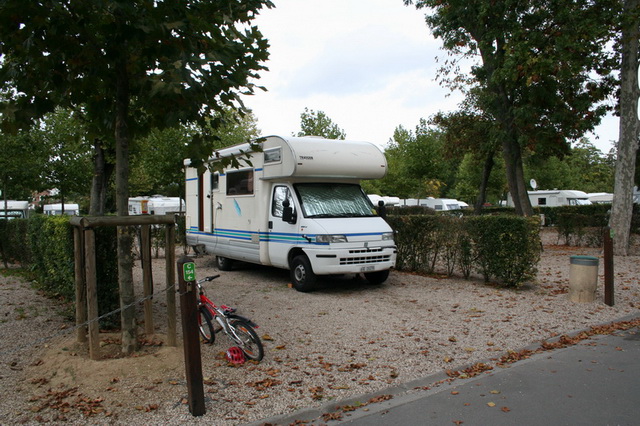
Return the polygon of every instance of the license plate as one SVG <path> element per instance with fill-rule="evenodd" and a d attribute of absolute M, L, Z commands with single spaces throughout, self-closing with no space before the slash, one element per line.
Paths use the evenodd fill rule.
<path fill-rule="evenodd" d="M 373 266 L 363 266 L 365 267 L 361 267 L 360 271 L 363 272 L 365 272 L 374 271 L 375 267 Z"/>

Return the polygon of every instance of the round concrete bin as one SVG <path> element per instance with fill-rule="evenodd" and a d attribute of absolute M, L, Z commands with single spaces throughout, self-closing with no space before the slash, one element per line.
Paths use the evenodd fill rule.
<path fill-rule="evenodd" d="M 570 261 L 569 300 L 576 302 L 594 302 L 597 285 L 599 258 L 590 256 L 571 256 Z"/>

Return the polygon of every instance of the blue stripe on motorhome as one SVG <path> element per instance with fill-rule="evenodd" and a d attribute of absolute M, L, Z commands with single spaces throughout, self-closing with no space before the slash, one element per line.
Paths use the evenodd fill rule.
<path fill-rule="evenodd" d="M 238 240 L 251 241 L 253 235 L 258 234 L 260 242 L 291 243 L 313 245 L 326 246 L 330 243 L 320 243 L 313 241 L 309 242 L 307 238 L 315 239 L 316 234 L 305 234 L 306 238 L 301 234 L 269 232 L 259 232 L 253 231 L 216 228 L 213 233 L 197 231 L 197 227 L 193 227 L 188 231 L 190 234 L 215 236 Z M 382 235 L 382 233 L 355 233 L 353 234 L 346 234 L 347 238 L 351 236 L 369 236 Z"/>

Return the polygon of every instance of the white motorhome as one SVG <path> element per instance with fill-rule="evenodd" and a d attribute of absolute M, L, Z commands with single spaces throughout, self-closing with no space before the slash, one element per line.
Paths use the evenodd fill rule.
<path fill-rule="evenodd" d="M 571 190 L 538 190 L 536 191 L 528 191 L 529 198 L 532 206 L 533 207 L 541 206 L 552 207 L 574 205 L 587 205 L 592 204 L 587 194 L 583 191 Z M 507 206 L 512 207 L 514 206 L 513 200 L 510 194 L 507 194 Z"/>
<path fill-rule="evenodd" d="M 43 206 L 43 213 L 46 215 L 63 215 L 62 208 L 62 203 L 56 203 L 54 204 L 48 204 Z M 67 215 L 76 215 L 76 216 L 80 214 L 79 205 L 74 203 L 64 203 L 64 214 Z"/>
<path fill-rule="evenodd" d="M 163 215 L 172 213 L 185 212 L 185 202 L 178 197 L 166 197 L 159 195 L 155 195 L 151 197 L 131 197 L 128 201 L 128 207 L 129 215 L 140 215 L 144 214 L 157 215 Z"/>
<path fill-rule="evenodd" d="M 229 168 L 215 172 L 206 171 L 201 175 L 186 159 L 187 241 L 191 246 L 204 245 L 208 253 L 215 255 L 219 269 L 228 271 L 236 260 L 289 269 L 292 283 L 299 292 L 312 290 L 318 275 L 363 273 L 370 283 L 382 283 L 397 260 L 392 228 L 375 213 L 372 204 L 359 185 L 360 180 L 382 178 L 387 172 L 386 158 L 380 149 L 371 143 L 306 137 L 289 137 L 269 136 L 260 140 L 262 151 L 250 153 L 250 163 L 237 169 Z M 249 143 L 220 150 L 211 162 L 234 155 L 240 159 L 242 153 L 251 151 Z"/>
<path fill-rule="evenodd" d="M 3 220 L 4 219 L 25 218 L 29 217 L 29 201 L 5 200 L 0 200 L 0 219 Z"/>

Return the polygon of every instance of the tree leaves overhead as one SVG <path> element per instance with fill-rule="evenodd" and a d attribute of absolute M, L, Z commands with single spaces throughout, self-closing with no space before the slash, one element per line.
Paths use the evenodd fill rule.
<path fill-rule="evenodd" d="M 442 39 L 444 48 L 454 53 L 478 58 L 472 69 L 475 85 L 485 89 L 479 99 L 483 111 L 496 115 L 496 110 L 506 102 L 511 109 L 523 144 L 532 150 L 547 150 L 552 153 L 566 152 L 569 146 L 567 140 L 576 140 L 596 125 L 610 107 L 604 103 L 613 92 L 615 80 L 610 71 L 618 65 L 614 53 L 605 47 L 613 40 L 616 29 L 614 25 L 618 9 L 616 1 L 551 0 L 539 1 L 505 0 L 490 2 L 478 0 L 424 0 L 415 2 L 417 8 L 430 8 L 426 21 L 435 36 Z"/>
<path fill-rule="evenodd" d="M 17 109 L 3 108 L 3 123 L 10 121 L 14 127 L 22 127 L 59 104 L 77 108 L 84 105 L 91 121 L 99 123 L 105 134 L 110 134 L 114 124 L 116 71 L 122 63 L 128 74 L 131 103 L 128 111 L 134 119 L 129 123 L 129 129 L 135 135 L 154 127 L 163 127 L 203 120 L 224 106 L 241 105 L 240 93 L 253 93 L 258 71 L 266 69 L 262 64 L 268 57 L 268 44 L 256 27 L 250 25 L 250 21 L 262 6 L 273 7 L 269 0 L 253 0 L 237 2 L 165 0 L 78 1 L 68 0 L 60 1 L 47 0 L 39 2 L 5 1 L 0 8 L 0 45 L 3 54 L 0 81 L 12 85 L 17 92 Z"/>
<path fill-rule="evenodd" d="M 609 108 L 606 103 L 616 84 L 612 72 L 617 66 L 615 54 L 605 47 L 615 39 L 620 2 L 616 0 L 541 0 L 498 0 L 490 2 L 477 0 L 405 0 L 405 4 L 429 9 L 426 21 L 435 36 L 442 39 L 444 48 L 452 54 L 475 59 L 471 70 L 473 88 L 478 107 L 495 121 L 496 134 L 503 147 L 508 183 L 519 214 L 529 215 L 533 213 L 526 194 L 522 170 L 522 157 L 532 153 L 547 155 L 561 155 L 568 152 L 571 142 L 596 126 Z M 444 73 L 455 70 L 445 68 Z"/>

